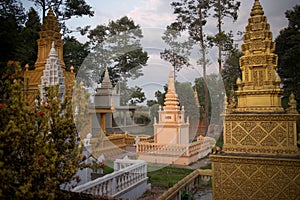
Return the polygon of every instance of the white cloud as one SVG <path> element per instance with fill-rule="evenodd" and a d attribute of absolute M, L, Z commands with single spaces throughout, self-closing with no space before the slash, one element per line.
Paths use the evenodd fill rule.
<path fill-rule="evenodd" d="M 143 1 L 143 5 L 137 6 L 127 14 L 127 15 L 135 21 L 142 26 L 147 27 L 152 27 L 165 28 L 165 26 L 169 24 L 173 21 L 174 21 L 174 15 L 172 15 L 172 11 L 170 5 L 171 0 L 141 0 L 142 3 Z"/>

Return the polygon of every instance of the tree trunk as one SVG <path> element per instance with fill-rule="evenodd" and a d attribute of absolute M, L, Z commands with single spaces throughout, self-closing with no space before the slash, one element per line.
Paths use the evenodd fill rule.
<path fill-rule="evenodd" d="M 221 36 L 220 38 L 222 32 L 221 23 L 222 23 L 221 18 L 221 4 L 220 0 L 218 0 L 218 33 L 219 37 L 218 42 L 218 58 L 219 70 L 219 74 L 221 74 L 222 66 L 222 43 Z"/>
<path fill-rule="evenodd" d="M 202 58 L 201 58 L 202 60 L 201 61 L 203 69 L 204 84 L 205 100 L 205 121 L 206 129 L 205 133 L 207 133 L 208 127 L 209 122 L 208 124 L 209 99 L 209 95 L 208 88 L 206 82 L 206 50 L 204 38 L 203 33 L 203 25 L 202 23 L 203 19 L 202 10 L 200 7 L 199 12 L 199 16 L 200 24 L 199 28 L 200 36 L 199 34 L 200 39 L 200 43 Z"/>

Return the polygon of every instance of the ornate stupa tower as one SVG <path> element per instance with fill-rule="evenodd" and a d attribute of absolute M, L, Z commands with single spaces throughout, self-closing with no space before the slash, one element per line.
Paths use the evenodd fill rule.
<path fill-rule="evenodd" d="M 65 94 L 65 79 L 63 76 L 63 72 L 61 68 L 60 61 L 58 58 L 58 56 L 54 46 L 54 42 L 53 41 L 52 46 L 49 55 L 46 61 L 46 65 L 44 70 L 43 71 L 43 75 L 41 78 L 41 83 L 39 86 L 42 100 L 45 96 L 44 91 L 45 93 L 45 87 L 54 86 L 59 85 L 59 90 L 60 98 L 63 99 Z"/>
<path fill-rule="evenodd" d="M 279 77 L 276 73 L 277 62 L 278 58 L 276 54 L 273 53 L 275 49 L 275 44 L 272 40 L 272 34 L 270 30 L 270 26 L 267 22 L 267 18 L 264 16 L 264 12 L 258 0 L 255 2 L 251 12 L 251 17 L 247 26 L 246 27 L 246 32 L 244 36 L 244 44 L 242 44 L 242 51 L 243 55 L 240 60 L 240 64 L 242 73 L 242 80 L 238 79 L 237 81 L 238 89 L 236 93 L 238 99 L 238 103 L 236 111 L 241 112 L 283 112 L 281 101 L 282 90 L 280 88 L 280 83 L 281 81 Z"/>
<path fill-rule="evenodd" d="M 39 33 L 40 38 L 37 40 L 38 46 L 38 53 L 37 60 L 35 64 L 35 69 L 44 69 L 52 44 L 52 42 L 54 42 L 58 56 L 58 58 L 63 69 L 65 68 L 65 64 L 63 60 L 63 43 L 62 38 L 61 40 L 62 35 L 60 32 L 60 27 L 57 18 L 55 17 L 51 7 L 48 13 L 45 17 Z"/>
<path fill-rule="evenodd" d="M 185 122 L 184 112 L 184 107 L 180 108 L 177 94 L 175 88 L 174 78 L 173 75 L 173 71 L 171 71 L 169 76 L 168 85 L 168 90 L 166 95 L 163 109 L 160 108 L 158 112 L 159 116 L 158 122 L 154 121 L 154 142 L 160 144 L 189 144 L 189 121 Z"/>
<path fill-rule="evenodd" d="M 104 77 L 100 87 L 96 88 L 95 92 L 94 101 L 94 107 L 90 110 L 93 123 L 92 134 L 96 134 L 100 132 L 100 130 L 105 131 L 106 133 L 107 128 L 112 130 L 113 122 L 113 113 L 115 112 L 115 108 L 120 106 L 120 96 L 121 95 L 117 94 L 116 90 L 113 86 L 109 77 L 109 75 L 108 68 L 106 68 L 104 73 Z"/>
<path fill-rule="evenodd" d="M 232 90 L 229 102 L 225 101 L 225 108 L 223 116 L 224 120 L 224 144 L 221 154 L 211 155 L 213 174 L 213 200 L 230 199 L 299 199 L 300 195 L 300 157 L 299 150 L 297 146 L 297 137 L 296 122 L 299 116 L 296 110 L 296 104 L 293 93 L 291 95 L 288 109 L 284 110 L 281 105 L 281 99 L 282 89 L 280 89 L 280 79 L 276 73 L 277 61 L 277 56 L 274 52 L 275 44 L 272 40 L 272 35 L 270 28 L 259 0 L 255 0 L 250 14 L 242 48 L 243 55 L 240 59 L 240 64 L 242 72 L 242 79 L 237 79 L 238 90 L 235 92 L 238 100 L 236 103 L 234 96 L 234 91 Z"/>
<path fill-rule="evenodd" d="M 26 66 L 26 70 L 24 73 L 25 83 L 27 86 L 26 90 L 28 95 L 28 101 L 32 106 L 35 98 L 36 98 L 37 92 L 41 83 L 41 78 L 44 74 L 43 70 L 44 71 L 46 67 L 47 60 L 49 56 L 51 48 L 54 43 L 53 49 L 55 50 L 63 75 L 65 79 L 64 83 L 66 90 L 72 87 L 74 83 L 75 77 L 75 73 L 73 73 L 73 67 L 70 66 L 71 72 L 65 71 L 65 64 L 63 60 L 63 40 L 61 39 L 62 35 L 61 36 L 59 24 L 57 19 L 54 15 L 51 7 L 46 17 L 44 18 L 41 30 L 39 33 L 40 37 L 37 41 L 38 45 L 38 51 L 37 60 L 35 64 L 35 70 L 28 70 L 28 66 Z"/>

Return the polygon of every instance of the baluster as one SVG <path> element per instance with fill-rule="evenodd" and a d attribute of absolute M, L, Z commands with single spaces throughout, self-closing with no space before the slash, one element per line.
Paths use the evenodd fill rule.
<path fill-rule="evenodd" d="M 107 181 L 103 183 L 103 190 L 102 194 L 105 195 L 107 195 Z"/>

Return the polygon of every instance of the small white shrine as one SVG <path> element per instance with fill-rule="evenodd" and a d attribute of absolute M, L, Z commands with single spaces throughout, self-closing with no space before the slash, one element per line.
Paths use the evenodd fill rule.
<path fill-rule="evenodd" d="M 57 54 L 55 47 L 54 42 L 52 42 L 52 47 L 51 47 L 49 55 L 46 61 L 45 69 L 43 70 L 43 74 L 41 77 L 41 83 L 39 86 L 41 94 L 41 98 L 44 99 L 45 97 L 45 87 L 54 86 L 58 85 L 59 87 L 59 92 L 61 100 L 63 100 L 65 93 L 65 79 L 63 76 L 63 72 L 61 68 L 60 61 Z"/>
<path fill-rule="evenodd" d="M 154 142 L 138 142 L 136 150 L 139 159 L 154 163 L 169 164 L 188 165 L 193 162 L 195 162 L 199 159 L 204 157 L 211 152 L 213 141 L 214 139 L 207 137 L 198 137 L 196 142 L 189 142 L 189 118 L 185 119 L 185 113 L 183 105 L 180 109 L 178 98 L 175 88 L 173 73 L 171 70 L 169 77 L 167 95 L 166 93 L 163 109 L 160 107 L 158 112 L 159 116 L 158 122 L 154 118 Z"/>

